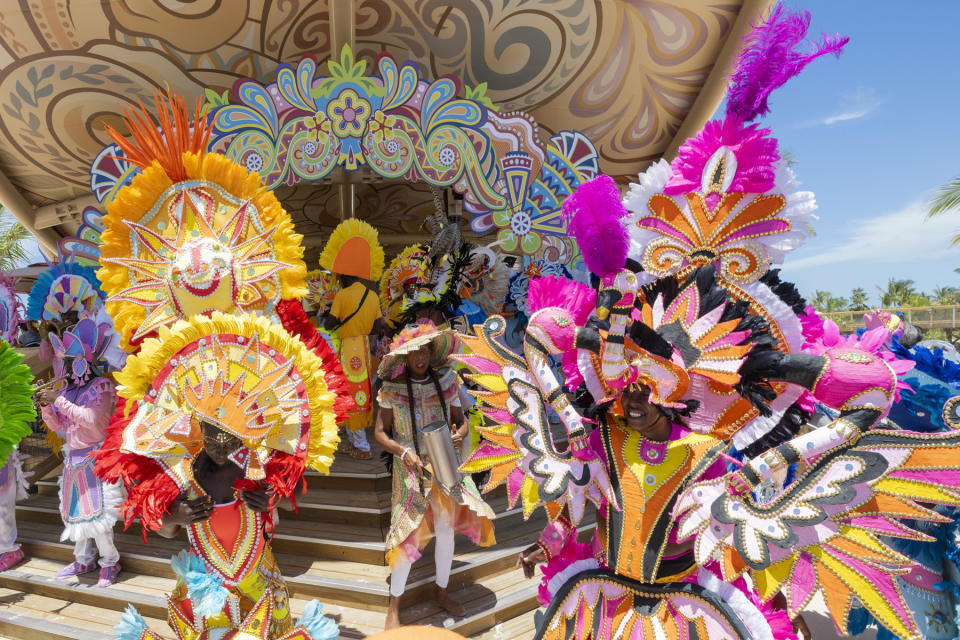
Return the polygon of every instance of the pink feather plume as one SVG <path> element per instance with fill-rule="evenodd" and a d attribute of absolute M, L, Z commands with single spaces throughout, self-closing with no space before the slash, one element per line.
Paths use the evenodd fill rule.
<path fill-rule="evenodd" d="M 622 203 L 618 187 L 611 177 L 602 174 L 597 177 L 580 185 L 563 203 L 562 210 L 570 231 L 576 239 L 588 270 L 601 278 L 619 271 L 625 264 L 629 246 L 628 232 L 620 220 L 628 214 Z"/>

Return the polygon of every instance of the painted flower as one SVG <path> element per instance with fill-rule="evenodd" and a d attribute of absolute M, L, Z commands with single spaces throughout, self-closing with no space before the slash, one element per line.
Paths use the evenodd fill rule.
<path fill-rule="evenodd" d="M 321 112 L 317 112 L 313 117 L 304 117 L 304 123 L 312 141 L 319 142 L 326 139 L 326 134 L 330 133 L 332 129 L 331 121 L 327 118 L 325 113 Z"/>
<path fill-rule="evenodd" d="M 396 117 L 392 115 L 386 114 L 381 110 L 377 110 L 374 114 L 369 126 L 369 129 L 373 136 L 376 143 L 380 143 L 394 139 L 395 135 Z"/>
<path fill-rule="evenodd" d="M 533 228 L 533 221 L 530 212 L 526 210 L 514 211 L 504 209 L 493 212 L 494 222 L 497 226 L 502 228 L 498 235 L 498 242 L 503 251 L 508 253 L 516 251 L 519 247 L 523 254 L 533 254 L 540 248 L 542 241 L 540 236 Z"/>
<path fill-rule="evenodd" d="M 330 101 L 327 106 L 327 115 L 332 122 L 334 132 L 340 137 L 360 137 L 366 129 L 366 124 L 371 112 L 371 106 L 369 102 L 359 96 L 353 89 L 344 89 L 335 100 Z"/>

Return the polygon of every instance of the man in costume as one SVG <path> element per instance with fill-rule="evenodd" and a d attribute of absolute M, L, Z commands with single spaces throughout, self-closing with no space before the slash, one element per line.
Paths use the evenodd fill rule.
<path fill-rule="evenodd" d="M 819 54 L 838 51 L 846 40 L 829 39 L 812 52 L 798 52 L 810 17 L 778 9 L 749 36 L 732 79 L 726 114 L 684 145 L 673 165 L 657 163 L 641 176 L 621 207 L 614 183 L 602 177 L 581 186 L 564 208 L 589 270 L 602 281 L 600 293 L 549 277 L 530 283 L 530 315 L 522 357 L 514 357 L 503 347 L 504 320 L 488 319 L 477 338 L 466 338 L 473 355 L 459 357 L 473 370 L 481 406 L 493 425 L 482 429 L 484 441 L 462 469 L 493 472 L 489 488 L 505 481 L 511 501 L 522 500 L 525 514 L 542 505 L 551 519 L 536 551 L 523 556 L 528 568 L 538 554 L 549 558 L 540 594 L 549 604 L 536 638 L 690 637 L 770 639 L 787 635 L 786 618 L 767 604 L 781 592 L 791 619 L 819 592 L 839 630 L 845 634 L 851 604 L 858 601 L 897 637 L 919 639 L 921 633 L 896 584 L 899 576 L 919 569 L 879 537 L 917 538 L 910 522 L 940 519 L 925 505 L 960 506 L 960 436 L 874 429 L 887 414 L 902 385 L 897 376 L 911 367 L 884 348 L 889 332 L 880 326 L 857 339 L 840 339 L 804 313 L 803 299 L 770 268 L 803 241 L 814 205 L 812 194 L 799 192 L 768 131 L 747 123 L 766 111 L 768 94 Z M 813 400 L 838 412 L 837 420 L 802 436 L 794 436 Z M 601 526 L 592 544 L 578 544 L 575 533 L 588 501 L 599 507 Z M 581 387 L 585 410 L 573 406 L 546 365 L 550 355 L 563 356 L 567 387 Z M 756 491 L 793 463 L 804 469 L 794 481 L 759 500 Z M 745 455 L 740 469 L 710 479 L 729 443 Z M 547 406 L 564 422 L 570 447 L 559 448 L 546 427 Z M 591 416 L 600 418 L 596 434 L 586 437 Z M 628 257 L 644 267 L 640 273 L 627 269 Z M 756 592 L 742 581 L 749 573 Z"/>
<path fill-rule="evenodd" d="M 349 440 L 348 454 L 358 459 L 369 459 L 371 455 L 365 429 L 372 425 L 372 375 L 375 369 L 372 359 L 372 347 L 376 345 L 371 339 L 382 317 L 379 299 L 370 282 L 380 280 L 384 265 L 384 252 L 378 241 L 376 230 L 366 222 L 354 218 L 340 223 L 331 235 L 320 258 L 320 266 L 339 276 L 339 287 L 323 324 L 326 331 L 337 332 L 340 346 L 339 357 L 355 407 L 343 424 Z"/>
<path fill-rule="evenodd" d="M 449 358 L 459 344 L 455 332 L 438 331 L 431 321 L 425 320 L 401 330 L 392 342 L 390 352 L 381 363 L 378 373 L 383 382 L 378 397 L 379 410 L 375 427 L 376 440 L 385 451 L 392 455 L 393 499 L 390 530 L 386 540 L 387 556 L 391 569 L 390 598 L 386 624 L 388 629 L 399 626 L 399 604 L 411 567 L 431 538 L 435 536 L 436 591 L 435 600 L 440 607 L 456 616 L 464 615 L 463 607 L 449 598 L 446 592 L 453 561 L 455 532 L 463 533 L 482 546 L 494 545 L 493 511 L 482 499 L 473 481 L 464 476 L 456 487 L 444 488 L 425 473 L 432 468 L 423 439 L 423 428 L 439 421 L 449 426 L 455 447 L 460 448 L 468 432 L 458 394 L 460 385 L 457 374 L 449 366 Z"/>
<path fill-rule="evenodd" d="M 198 106 L 191 125 L 183 99 L 169 96 L 156 101 L 162 126 L 155 128 L 147 112 L 128 119 L 132 142 L 110 131 L 128 160 L 142 169 L 107 206 L 100 273 L 110 298 L 107 304 L 131 354 L 117 378 L 120 400 L 96 463 L 96 474 L 108 481 L 122 480 L 129 492 L 123 510 L 127 525 L 139 518 L 145 531 L 171 533 L 180 527 L 187 530 L 191 553 L 179 561 L 178 585 L 171 597 L 170 624 L 180 637 L 218 637 L 250 621 L 266 639 L 304 637 L 293 627 L 285 584 L 269 548 L 279 504 L 291 498 L 307 467 L 327 473 L 338 443 L 337 422 L 353 407 L 335 357 L 297 300 L 306 293 L 302 240 L 272 192 L 261 188 L 259 177 L 223 155 L 205 152 L 210 123 Z M 215 597 L 194 598 L 197 587 L 213 584 Z"/>
<path fill-rule="evenodd" d="M 60 479 L 60 511 L 65 527 L 60 539 L 73 541 L 75 561 L 57 573 L 58 578 L 65 579 L 97 570 L 98 553 L 100 572 L 98 585 L 102 587 L 114 583 L 120 571 L 119 554 L 113 541 L 113 531 L 124 496 L 123 487 L 115 482 L 103 482 L 95 476 L 93 454 L 102 445 L 115 402 L 113 384 L 105 375 L 107 358 L 112 360 L 117 338 L 108 319 L 102 314 L 103 296 L 92 268 L 61 257 L 60 262 L 41 274 L 31 290 L 28 302 L 28 315 L 47 332 L 41 350 L 53 360 L 54 383 L 36 392 L 43 419 L 48 428 L 63 440 L 63 473 Z"/>

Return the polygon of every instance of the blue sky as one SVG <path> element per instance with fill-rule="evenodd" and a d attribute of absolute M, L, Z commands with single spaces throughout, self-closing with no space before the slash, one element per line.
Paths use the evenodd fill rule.
<path fill-rule="evenodd" d="M 840 58 L 822 58 L 810 64 L 802 74 L 771 95 L 771 113 L 763 121 L 780 140 L 781 148 L 792 154 L 802 187 L 816 192 L 820 220 L 813 226 L 818 234 L 787 258 L 782 276 L 797 283 L 805 296 L 820 288 L 847 297 L 853 287 L 863 287 L 878 304 L 877 288 L 892 277 L 912 279 L 925 292 L 938 285 L 959 286 L 960 247 L 950 248 L 950 239 L 960 231 L 960 211 L 937 219 L 925 219 L 925 206 L 935 189 L 960 174 L 960 84 L 958 80 L 960 2 L 941 0 L 913 3 L 855 0 L 790 0 L 788 6 L 810 10 L 813 18 L 809 36 L 838 32 L 852 38 Z"/>

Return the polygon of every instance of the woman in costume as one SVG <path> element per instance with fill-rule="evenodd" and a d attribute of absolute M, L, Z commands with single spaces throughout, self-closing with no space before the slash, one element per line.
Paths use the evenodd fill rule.
<path fill-rule="evenodd" d="M 375 369 L 372 359 L 372 339 L 382 315 L 379 300 L 369 281 L 379 281 L 384 265 L 384 252 L 378 241 L 376 230 L 367 223 L 354 218 L 340 223 L 331 235 L 320 258 L 321 267 L 339 276 L 339 289 L 322 324 L 327 331 L 336 331 L 340 341 L 339 357 L 355 407 L 343 424 L 349 439 L 348 455 L 360 459 L 369 459 L 371 454 L 365 431 L 372 423 L 372 375 Z"/>
<path fill-rule="evenodd" d="M 431 468 L 422 434 L 423 428 L 439 420 L 448 424 L 456 447 L 461 447 L 468 430 L 460 404 L 458 375 L 449 366 L 449 358 L 458 345 L 456 334 L 449 331 L 438 331 L 432 322 L 424 320 L 401 331 L 393 341 L 390 352 L 381 364 L 378 373 L 383 382 L 378 398 L 379 409 L 375 429 L 376 440 L 381 447 L 392 455 L 393 493 L 391 524 L 386 543 L 388 561 L 391 567 L 390 598 L 386 626 L 391 629 L 399 625 L 399 600 L 403 593 L 411 567 L 431 538 L 435 536 L 436 591 L 435 600 L 440 607 L 457 617 L 464 614 L 463 607 L 449 598 L 446 591 L 453 561 L 455 532 L 464 533 L 482 547 L 494 544 L 493 511 L 483 500 L 471 479 L 464 477 L 457 488 L 448 492 L 424 473 Z"/>

